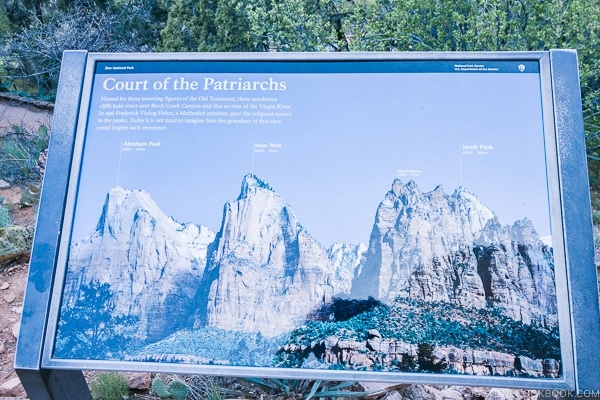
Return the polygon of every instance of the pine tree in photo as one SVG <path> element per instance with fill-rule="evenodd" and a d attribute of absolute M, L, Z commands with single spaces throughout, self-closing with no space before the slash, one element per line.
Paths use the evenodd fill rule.
<path fill-rule="evenodd" d="M 114 316 L 115 306 L 109 284 L 95 281 L 87 285 L 83 285 L 80 289 L 80 295 L 73 306 L 62 310 L 57 336 L 55 356 L 60 357 L 80 359 L 111 359 L 127 349 L 136 331 L 137 318 L 130 316 Z"/>

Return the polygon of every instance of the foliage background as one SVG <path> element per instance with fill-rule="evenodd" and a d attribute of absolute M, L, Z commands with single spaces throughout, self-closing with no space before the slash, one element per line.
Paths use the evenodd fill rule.
<path fill-rule="evenodd" d="M 508 51 L 526 51 L 568 48 L 578 50 L 582 95 L 591 182 L 594 189 L 600 188 L 600 177 L 595 171 L 600 158 L 600 2 L 590 0 L 255 0 L 0 0 L 0 89 L 41 99 L 53 100 L 55 94 L 62 52 L 68 49 L 115 52 L 182 51 Z"/>

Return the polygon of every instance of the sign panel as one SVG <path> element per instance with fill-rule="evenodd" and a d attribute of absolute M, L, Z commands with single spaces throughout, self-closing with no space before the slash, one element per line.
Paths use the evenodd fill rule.
<path fill-rule="evenodd" d="M 549 388 L 574 387 L 573 327 L 571 323 L 560 176 L 548 53 L 434 55 L 259 55 L 89 55 L 65 207 L 43 365 L 47 368 L 127 369 L 236 375 L 431 382 Z"/>

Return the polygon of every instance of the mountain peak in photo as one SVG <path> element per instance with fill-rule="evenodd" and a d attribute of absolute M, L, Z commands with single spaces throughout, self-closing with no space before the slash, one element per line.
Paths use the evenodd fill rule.
<path fill-rule="evenodd" d="M 259 190 L 266 190 L 274 192 L 270 186 L 264 181 L 259 178 L 255 175 L 251 173 L 245 175 L 242 181 L 241 191 L 238 200 L 248 197 L 250 195 L 255 194 Z"/>
<path fill-rule="evenodd" d="M 96 229 L 89 237 L 72 245 L 65 290 L 65 306 L 69 308 L 77 299 L 79 287 L 95 281 L 109 284 L 120 315 L 131 315 L 140 318 L 140 340 L 158 340 L 178 330 L 207 328 L 261 334 L 266 337 L 276 337 L 303 325 L 312 314 L 336 297 L 360 299 L 373 298 L 389 304 L 399 297 L 483 309 L 493 304 L 514 320 L 554 327 L 557 319 L 552 249 L 541 242 L 531 222 L 526 219 L 503 226 L 494 213 L 473 194 L 461 186 L 449 195 L 439 185 L 431 192 L 422 192 L 415 181 L 403 182 L 396 178 L 377 208 L 368 246 L 361 244 L 338 243 L 326 250 L 303 226 L 291 206 L 263 180 L 251 173 L 243 177 L 239 194 L 225 203 L 220 231 L 215 233 L 198 224 L 182 224 L 164 214 L 147 192 L 116 187 L 109 191 Z"/>
<path fill-rule="evenodd" d="M 385 302 L 391 302 L 398 297 L 447 302 L 462 306 L 483 308 L 490 304 L 501 308 L 508 316 L 528 324 L 534 322 L 552 326 L 557 322 L 552 249 L 542 243 L 531 222 L 526 219 L 515 222 L 513 226 L 502 226 L 493 212 L 463 186 L 458 188 L 449 196 L 438 186 L 433 191 L 423 193 L 414 181 L 404 184 L 399 179 L 395 179 L 390 190 L 378 206 L 365 260 L 355 275 L 351 295 L 358 298 L 372 297 Z"/>
<path fill-rule="evenodd" d="M 121 315 L 133 315 L 139 318 L 138 339 L 145 340 L 159 339 L 189 325 L 189 315 L 193 314 L 191 307 L 199 281 L 203 275 L 208 244 L 214 240 L 215 233 L 203 225 L 181 224 L 165 214 L 146 191 L 115 187 L 108 191 L 96 229 L 89 237 L 71 245 L 69 261 L 69 267 L 64 290 L 67 308 L 79 299 L 80 285 L 89 285 L 94 282 L 109 283 L 117 313 Z M 165 320 L 164 315 L 172 316 Z"/>
<path fill-rule="evenodd" d="M 269 337 L 287 332 L 302 324 L 310 312 L 330 300 L 334 293 L 333 281 L 335 273 L 326 250 L 302 227 L 290 205 L 266 183 L 255 175 L 249 174 L 243 178 L 240 196 L 225 203 L 223 221 L 220 232 L 212 246 L 204 278 L 198 292 L 198 303 L 195 327 L 206 326 L 235 331 L 258 332 Z"/>

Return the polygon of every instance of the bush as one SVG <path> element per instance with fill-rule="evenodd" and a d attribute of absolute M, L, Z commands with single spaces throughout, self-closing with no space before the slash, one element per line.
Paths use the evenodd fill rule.
<path fill-rule="evenodd" d="M 114 314 L 116 307 L 111 289 L 109 284 L 95 281 L 79 286 L 79 298 L 70 300 L 75 303 L 68 306 L 64 303 L 61 313 L 61 317 L 57 333 L 55 355 L 62 358 L 94 359 L 119 358 L 133 345 L 137 330 L 138 317 Z"/>
<path fill-rule="evenodd" d="M 263 336 L 259 333 L 228 331 L 212 327 L 208 327 L 200 329 L 179 331 L 160 341 L 146 346 L 137 352 L 136 359 L 143 361 L 158 362 L 165 361 L 164 357 L 181 362 L 187 362 L 191 359 L 202 359 L 210 363 L 221 364 L 226 362 L 230 365 L 238 365 L 269 366 L 272 360 L 272 356 L 283 343 L 283 339 L 279 337 L 269 338 Z"/>
<path fill-rule="evenodd" d="M 418 345 L 418 350 L 417 355 L 418 361 L 419 371 L 423 372 L 427 372 L 440 373 L 447 369 L 449 363 L 444 359 L 440 360 L 434 356 L 434 346 L 427 343 L 422 343 Z"/>
<path fill-rule="evenodd" d="M 172 380 L 168 385 L 164 383 L 161 379 L 157 377 L 152 382 L 152 386 L 153 390 L 161 399 L 165 399 L 184 400 L 189 393 L 189 389 L 187 385 L 182 381 L 177 379 Z"/>
<path fill-rule="evenodd" d="M 384 304 L 370 296 L 368 299 L 349 299 L 333 298 L 331 302 L 325 305 L 313 313 L 309 318 L 310 320 L 327 321 L 346 321 L 351 318 L 362 313 L 369 311 L 377 307 L 383 306 Z"/>
<path fill-rule="evenodd" d="M 43 15 L 30 14 L 32 22 L 20 31 L 6 34 L 6 47 L 0 46 L 0 74 L 4 81 L 2 85 L 10 91 L 50 100 L 55 96 L 62 55 L 65 50 L 86 50 L 94 52 L 120 52 L 151 51 L 159 33 L 154 25 L 152 15 L 154 3 L 140 0 L 95 3 L 90 1 L 74 0 L 61 5 L 58 1 L 50 1 L 44 5 Z"/>
<path fill-rule="evenodd" d="M 105 372 L 98 374 L 90 383 L 90 387 L 93 400 L 122 400 L 127 398 L 129 391 L 128 380 L 124 375 L 112 372 Z"/>
<path fill-rule="evenodd" d="M 38 182 L 41 178 L 41 172 L 38 163 L 41 154 L 47 147 L 47 128 L 41 127 L 37 135 L 26 132 L 19 129 L 15 129 L 11 132 L 5 133 L 0 135 L 0 178 L 8 181 L 12 183 L 27 183 Z"/>
<path fill-rule="evenodd" d="M 5 206 L 1 204 L 1 200 L 0 203 L 0 228 L 3 228 L 8 227 L 12 225 L 12 221 L 10 216 L 9 211 Z"/>

